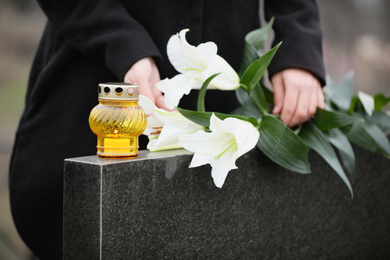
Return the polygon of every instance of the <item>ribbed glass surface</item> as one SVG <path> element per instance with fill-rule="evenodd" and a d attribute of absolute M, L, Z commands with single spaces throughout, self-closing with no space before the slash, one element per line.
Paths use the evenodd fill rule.
<path fill-rule="evenodd" d="M 133 157 L 138 155 L 138 137 L 142 134 L 146 127 L 147 123 L 147 117 L 143 109 L 139 107 L 137 101 L 114 101 L 100 100 L 99 104 L 91 111 L 89 119 L 90 128 L 98 136 L 97 149 L 97 155 L 105 157 L 126 157 L 131 156 Z"/>
<path fill-rule="evenodd" d="M 146 127 L 147 121 L 146 115 L 143 109 L 138 106 L 136 102 L 109 102 L 101 101 L 91 112 L 89 119 L 89 123 L 92 131 L 99 136 L 105 136 L 114 138 L 118 138 L 130 136 L 138 136 L 142 134 Z"/>

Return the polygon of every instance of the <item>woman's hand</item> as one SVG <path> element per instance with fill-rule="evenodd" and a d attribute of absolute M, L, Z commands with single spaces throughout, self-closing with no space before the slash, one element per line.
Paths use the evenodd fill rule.
<path fill-rule="evenodd" d="M 135 84 L 139 86 L 139 94 L 146 96 L 158 107 L 166 110 L 170 109 L 165 105 L 164 98 L 161 91 L 154 85 L 160 81 L 160 75 L 157 67 L 154 61 L 151 57 L 147 57 L 140 60 L 133 64 L 132 66 L 126 74 L 124 78 L 124 82 L 127 83 Z"/>
<path fill-rule="evenodd" d="M 317 107 L 324 108 L 324 98 L 320 83 L 317 78 L 307 71 L 299 69 L 286 69 L 273 75 L 272 80 L 274 91 L 274 100 L 275 106 L 273 110 L 273 114 L 281 114 L 281 119 L 286 125 L 290 127 L 298 125 L 306 121 L 316 113 Z"/>

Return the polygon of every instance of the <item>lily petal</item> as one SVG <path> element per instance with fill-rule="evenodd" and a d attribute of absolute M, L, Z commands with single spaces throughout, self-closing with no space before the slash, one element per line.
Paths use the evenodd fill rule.
<path fill-rule="evenodd" d="M 178 72 L 183 73 L 189 68 L 195 70 L 202 71 L 206 68 L 207 64 L 206 60 L 198 54 L 198 51 L 196 47 L 189 44 L 186 40 L 185 36 L 189 29 L 184 29 L 178 34 L 172 35 L 167 44 L 167 54 L 170 62 L 173 66 Z"/>
<path fill-rule="evenodd" d="M 222 73 L 211 81 L 208 88 L 210 89 L 229 90 L 234 90 L 240 87 L 239 82 L 240 80 L 238 75 L 234 69 L 221 57 L 217 54 L 212 63 L 210 63 L 206 70 L 196 76 L 197 80 L 203 82 L 213 75 L 217 73 Z"/>
<path fill-rule="evenodd" d="M 207 65 L 203 68 L 205 68 L 214 62 L 214 60 L 217 56 L 217 49 L 218 51 L 217 45 L 213 42 L 205 42 L 207 43 L 202 43 L 200 44 L 196 47 L 197 51 L 197 55 L 202 58 L 202 61 L 206 63 L 203 65 Z"/>
<path fill-rule="evenodd" d="M 207 133 L 203 131 L 196 131 L 198 132 L 192 134 L 184 135 L 180 138 L 180 142 L 183 147 L 191 151 L 196 153 L 209 154 L 214 154 L 211 150 L 215 149 L 215 139 L 211 133 Z M 187 146 L 189 149 L 186 148 Z"/>
<path fill-rule="evenodd" d="M 153 112 L 154 116 L 158 121 L 164 123 L 160 133 L 157 137 L 149 136 L 149 142 L 147 147 L 151 152 L 156 151 L 172 149 L 182 148 L 179 142 L 179 137 L 186 134 L 193 133 L 201 129 L 204 129 L 205 127 L 197 124 L 184 117 L 184 116 L 177 112 L 169 112 L 159 108 L 155 108 Z"/>
<path fill-rule="evenodd" d="M 155 117 L 166 124 L 176 125 L 179 126 L 184 129 L 204 129 L 204 127 L 199 125 L 188 119 L 178 112 L 169 112 L 162 109 L 156 108 L 154 112 Z"/>
<path fill-rule="evenodd" d="M 228 173 L 232 169 L 236 169 L 235 161 L 241 156 L 255 147 L 259 137 L 259 132 L 251 123 L 234 118 L 227 118 L 223 120 L 219 119 L 213 114 L 210 119 L 210 127 L 211 133 L 207 133 L 203 131 L 199 131 L 193 134 L 182 135 L 179 139 L 179 143 L 186 149 L 195 153 L 191 162 L 190 167 L 197 167 L 206 164 L 210 164 L 212 168 L 212 176 L 217 187 L 222 187 Z"/>
<path fill-rule="evenodd" d="M 220 161 L 216 161 L 212 164 L 212 168 L 211 175 L 214 181 L 214 183 L 218 188 L 222 188 L 223 185 L 226 179 L 228 174 L 231 169 L 235 169 L 238 167 L 230 167 L 225 161 L 219 160 Z"/>
<path fill-rule="evenodd" d="M 148 149 L 153 152 L 157 151 L 182 148 L 178 141 L 178 137 L 181 135 L 187 133 L 184 130 L 179 128 L 172 125 L 164 125 L 160 134 L 157 139 L 153 142 L 149 142 L 147 148 Z"/>
<path fill-rule="evenodd" d="M 228 118 L 223 121 L 214 116 L 214 126 L 212 127 L 216 127 L 215 124 L 218 123 L 220 128 L 224 129 L 225 131 L 229 131 L 234 137 L 236 141 L 238 149 L 234 156 L 235 160 L 241 156 L 251 149 L 256 145 L 260 135 L 259 132 L 251 123 L 233 118 Z"/>
<path fill-rule="evenodd" d="M 139 106 L 143 108 L 146 114 L 148 119 L 146 128 L 143 134 L 148 136 L 152 133 L 157 131 L 155 130 L 163 126 L 163 122 L 157 118 L 155 116 L 153 110 L 157 108 L 150 99 L 145 96 L 141 95 L 139 97 Z"/>
<path fill-rule="evenodd" d="M 189 30 L 185 29 L 170 37 L 167 46 L 167 52 L 169 60 L 176 70 L 181 73 L 170 79 L 165 79 L 155 84 L 164 94 L 164 99 L 167 106 L 172 109 L 178 105 L 180 100 L 184 94 L 188 94 L 193 89 L 200 89 L 204 82 L 211 76 L 217 73 L 222 73 L 209 83 L 209 89 L 232 90 L 239 88 L 239 76 L 229 64 L 229 63 L 217 54 L 217 45 L 213 42 L 208 42 L 200 44 L 196 47 L 188 43 L 186 39 L 186 34 Z"/>
<path fill-rule="evenodd" d="M 139 95 L 139 106 L 141 106 L 147 115 L 153 113 L 153 110 L 157 108 L 157 106 L 147 97 L 143 95 Z"/>
<path fill-rule="evenodd" d="M 178 106 L 179 102 L 183 95 L 188 95 L 193 87 L 194 85 L 194 73 L 189 72 L 184 74 L 179 74 L 170 79 L 165 79 L 157 83 L 156 86 L 159 89 L 164 93 L 164 101 L 168 108 L 172 109 Z"/>

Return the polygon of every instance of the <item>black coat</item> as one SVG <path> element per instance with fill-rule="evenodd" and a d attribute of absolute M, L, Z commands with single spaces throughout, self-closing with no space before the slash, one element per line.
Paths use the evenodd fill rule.
<path fill-rule="evenodd" d="M 65 0 L 39 0 L 39 4 L 49 19 L 32 66 L 25 103 L 25 107 L 16 136 L 10 169 L 10 192 L 12 213 L 18 231 L 24 241 L 40 259 L 61 259 L 62 237 L 62 208 L 63 162 L 65 158 L 96 154 L 96 137 L 91 131 L 88 124 L 89 111 L 97 104 L 97 85 L 102 82 L 115 82 L 122 81 L 125 74 L 134 62 L 142 58 L 152 56 L 156 61 L 160 70 L 161 78 L 172 77 L 176 73 L 166 57 L 166 44 L 170 36 L 185 28 L 190 28 L 187 39 L 190 44 L 196 45 L 202 42 L 213 41 L 219 46 L 218 54 L 225 58 L 236 70 L 241 62 L 244 45 L 244 36 L 250 31 L 259 27 L 259 0 L 235 0 L 150 0 L 146 2 L 141 0 Z M 322 58 L 322 35 L 319 24 L 318 10 L 315 1 L 307 0 L 265 0 L 265 11 L 267 21 L 274 15 L 275 21 L 276 43 L 283 40 L 282 45 L 269 68 L 270 75 L 285 68 L 295 67 L 309 70 L 324 83 L 325 74 Z M 219 93 L 217 97 L 213 92 L 206 96 L 213 101 L 205 105 L 207 109 L 227 112 L 237 104 L 233 93 Z M 194 107 L 195 97 L 191 95 L 182 99 L 180 107 Z"/>

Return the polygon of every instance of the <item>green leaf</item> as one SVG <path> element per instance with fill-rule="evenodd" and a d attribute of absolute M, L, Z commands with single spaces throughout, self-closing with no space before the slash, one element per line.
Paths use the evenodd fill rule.
<path fill-rule="evenodd" d="M 252 123 L 255 127 L 259 127 L 259 124 L 256 118 L 239 115 L 226 114 L 222 113 L 210 112 L 202 112 L 189 110 L 176 107 L 176 108 L 183 116 L 197 124 L 207 127 L 209 127 L 210 123 L 210 119 L 213 113 L 220 119 L 223 120 L 230 117 L 235 118 L 246 121 Z"/>
<path fill-rule="evenodd" d="M 260 56 L 258 50 L 262 47 L 268 36 L 274 21 L 273 17 L 266 26 L 262 28 L 255 30 L 251 32 L 246 35 L 245 40 L 244 59 L 240 69 L 239 74 L 242 77 L 244 73 L 251 64 Z M 236 95 L 241 105 L 247 107 L 249 106 L 248 110 L 257 111 L 253 113 L 262 115 L 267 114 L 267 109 L 265 97 L 261 87 L 258 83 L 263 75 L 258 78 L 257 82 L 253 85 L 242 84 L 242 87 L 236 90 Z M 268 66 L 269 62 L 265 66 L 263 74 Z M 264 62 L 268 62 L 266 58 L 264 58 Z M 244 93 L 243 88 L 246 90 L 246 94 Z M 258 72 L 261 74 L 261 71 Z M 273 57 L 272 55 L 271 61 Z M 257 65 L 261 65 L 260 63 Z"/>
<path fill-rule="evenodd" d="M 263 92 L 265 97 L 266 103 L 272 105 L 273 108 L 274 105 L 274 96 L 272 91 L 271 91 L 267 88 L 263 86 L 262 85 Z"/>
<path fill-rule="evenodd" d="M 379 111 L 383 109 L 382 108 L 386 106 L 390 101 L 390 97 L 387 97 L 382 94 L 378 94 L 374 96 L 375 108 L 375 110 Z"/>
<path fill-rule="evenodd" d="M 250 93 L 257 83 L 260 81 L 264 74 L 269 64 L 273 58 L 276 53 L 282 42 L 281 42 L 265 54 L 252 63 L 246 70 L 241 78 L 240 83 L 248 87 Z"/>
<path fill-rule="evenodd" d="M 216 73 L 209 77 L 203 84 L 199 92 L 198 97 L 197 106 L 197 110 L 200 112 L 205 112 L 205 97 L 207 89 L 208 86 L 211 81 L 217 76 L 222 73 Z"/>
<path fill-rule="evenodd" d="M 177 107 L 176 108 L 183 116 L 197 124 L 207 127 L 209 127 L 210 122 L 210 118 L 212 114 L 212 112 L 201 112 L 184 109 Z"/>
<path fill-rule="evenodd" d="M 246 35 L 245 40 L 248 44 L 252 45 L 255 49 L 259 49 L 263 47 L 264 43 L 267 39 L 268 37 L 274 22 L 274 18 L 272 17 L 265 27 L 263 27 L 250 32 Z"/>
<path fill-rule="evenodd" d="M 361 110 L 362 105 L 359 98 L 357 96 L 353 96 L 351 100 L 350 109 L 349 107 L 348 113 L 352 113 L 357 111 L 360 110 Z"/>
<path fill-rule="evenodd" d="M 236 92 L 236 96 L 238 100 L 242 107 L 241 111 L 245 111 L 245 115 L 249 115 L 253 116 L 257 118 L 261 118 L 263 115 L 262 111 L 261 111 L 255 103 L 254 101 L 249 95 L 243 88 L 239 88 L 235 90 Z M 242 112 L 238 113 L 241 114 L 242 114 Z"/>
<path fill-rule="evenodd" d="M 344 165 L 348 171 L 352 180 L 354 179 L 355 173 L 355 157 L 354 152 L 350 143 L 347 138 L 340 129 L 332 129 L 324 132 L 328 140 L 332 145 L 338 149 L 341 158 Z"/>
<path fill-rule="evenodd" d="M 260 102 L 265 102 L 265 99 L 259 99 L 258 94 L 259 93 L 255 93 L 255 90 L 252 90 L 252 92 L 250 96 L 247 91 L 243 88 L 242 87 L 238 89 L 236 89 L 236 96 L 240 104 L 245 107 L 250 111 L 252 111 L 253 115 L 253 116 L 260 115 L 256 117 L 260 117 L 267 113 L 265 104 Z"/>
<path fill-rule="evenodd" d="M 245 43 L 243 59 L 241 66 L 238 73 L 238 74 L 241 78 L 242 76 L 249 65 L 259 57 L 258 51 L 251 45 L 247 43 Z"/>
<path fill-rule="evenodd" d="M 260 117 L 266 114 L 267 114 L 267 109 L 265 97 L 262 88 L 259 83 L 255 86 L 255 88 L 251 91 L 250 95 L 244 88 L 240 88 L 236 90 L 236 96 L 242 106 L 248 107 L 249 110 L 254 111 L 253 114 L 256 115 L 261 115 L 257 117 Z"/>
<path fill-rule="evenodd" d="M 328 141 L 325 135 L 313 124 L 307 121 L 303 126 L 299 134 L 299 135 L 308 147 L 309 147 L 318 153 L 336 172 L 344 182 L 348 188 L 353 198 L 353 193 L 351 185 L 332 147 Z"/>
<path fill-rule="evenodd" d="M 219 113 L 214 112 L 214 113 L 219 119 L 223 120 L 230 117 L 233 118 L 234 118 L 249 122 L 250 123 L 255 127 L 257 128 L 259 127 L 259 123 L 257 119 L 254 117 L 248 116 L 250 117 L 245 116 L 229 114 Z"/>
<path fill-rule="evenodd" d="M 380 111 L 374 111 L 372 117 L 366 119 L 369 120 L 380 127 L 384 132 L 390 133 L 390 117 L 386 114 Z"/>
<path fill-rule="evenodd" d="M 268 37 L 273 24 L 274 18 L 272 18 L 268 24 L 264 27 L 260 28 L 248 33 L 245 38 L 245 46 L 244 50 L 243 61 L 238 74 L 239 74 L 241 77 L 249 65 L 259 57 L 259 55 L 258 50 L 263 47 L 263 45 L 265 41 Z"/>
<path fill-rule="evenodd" d="M 282 122 L 274 117 L 269 115 L 265 115 L 260 122 L 260 137 L 257 146 L 263 153 L 273 161 L 283 167 L 294 172 L 303 173 L 310 173 L 310 165 L 308 161 L 308 155 L 309 149 L 295 133 Z"/>
<path fill-rule="evenodd" d="M 241 106 L 237 108 L 232 111 L 231 114 L 238 115 L 246 116 L 250 117 L 254 116 L 254 112 L 253 114 L 252 111 L 251 111 L 245 106 Z M 257 117 L 257 118 L 261 118 L 261 115 Z"/>
<path fill-rule="evenodd" d="M 335 104 L 341 109 L 345 111 L 349 109 L 351 104 L 351 100 L 353 96 L 353 72 L 351 71 L 341 80 L 339 84 L 335 84 L 332 80 L 327 79 L 328 83 L 326 87 L 322 88 L 325 95 L 325 98 L 328 99 Z"/>
<path fill-rule="evenodd" d="M 264 115 L 265 114 L 267 114 L 267 107 L 266 100 L 263 90 L 259 82 L 258 84 L 256 84 L 252 92 L 252 97 L 255 102 L 259 108 L 260 112 Z"/>
<path fill-rule="evenodd" d="M 265 87 L 259 83 L 259 86 L 256 86 L 252 92 L 252 99 L 249 95 L 243 88 L 236 89 L 236 96 L 238 100 L 242 107 L 239 110 L 238 114 L 249 115 L 253 116 L 257 118 L 260 118 L 266 114 L 271 110 L 274 105 L 273 102 L 273 93 Z M 253 99 L 259 100 L 257 105 Z M 256 88 L 261 88 L 259 89 Z M 237 113 L 232 113 L 235 114 Z"/>
<path fill-rule="evenodd" d="M 319 108 L 318 107 L 316 114 L 315 114 L 313 122 L 319 129 L 324 130 L 329 130 L 329 129 L 342 127 L 356 122 L 361 122 L 365 121 L 362 118 L 350 116 L 350 115 L 340 112 L 330 111 Z"/>
<path fill-rule="evenodd" d="M 387 137 L 378 126 L 370 122 L 366 122 L 364 123 L 355 123 L 351 126 L 347 127 L 341 129 L 347 136 L 350 141 L 363 148 L 372 152 L 377 153 L 386 157 L 390 159 L 390 145 L 389 141 Z"/>

